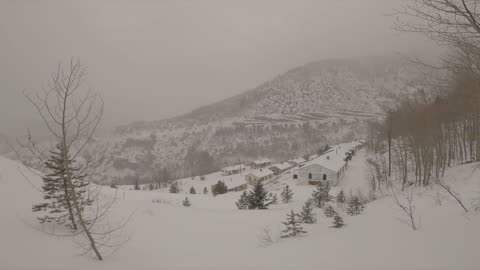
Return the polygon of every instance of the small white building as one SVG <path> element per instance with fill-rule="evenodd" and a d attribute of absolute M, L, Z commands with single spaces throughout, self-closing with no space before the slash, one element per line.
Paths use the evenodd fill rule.
<path fill-rule="evenodd" d="M 274 174 L 270 169 L 262 168 L 260 169 L 256 169 L 249 172 L 245 175 L 245 180 L 250 184 L 254 184 L 258 182 L 258 181 L 262 182 L 267 180 L 273 178 Z"/>
<path fill-rule="evenodd" d="M 236 164 L 238 165 L 234 165 L 226 167 L 222 169 L 222 175 L 226 176 L 231 175 L 238 174 L 245 171 L 246 170 L 246 166 L 242 164 Z"/>
<path fill-rule="evenodd" d="M 264 158 L 265 159 L 254 160 L 256 161 L 251 162 L 251 168 L 254 169 L 264 168 L 271 165 L 272 163 L 272 161 Z"/>
<path fill-rule="evenodd" d="M 329 181 L 330 185 L 334 187 L 343 176 L 346 170 L 347 164 L 343 157 L 339 155 L 326 154 L 319 157 L 307 163 L 302 167 L 298 169 L 297 174 L 298 178 L 304 180 L 311 184 L 317 184 L 321 182 Z"/>

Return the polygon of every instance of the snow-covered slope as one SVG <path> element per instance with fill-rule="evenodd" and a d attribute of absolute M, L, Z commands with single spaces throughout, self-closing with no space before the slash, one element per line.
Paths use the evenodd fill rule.
<path fill-rule="evenodd" d="M 419 231 L 412 231 L 404 219 L 404 215 L 394 204 L 390 197 L 385 197 L 369 203 L 362 215 L 352 217 L 337 209 L 347 225 L 341 229 L 331 229 L 331 220 L 325 217 L 319 209 L 315 210 L 318 223 L 304 226 L 308 233 L 303 237 L 291 239 L 278 239 L 285 215 L 291 208 L 298 212 L 314 187 L 298 184 L 288 176 L 277 186 L 272 184 L 266 185 L 272 192 L 280 192 L 282 184 L 289 184 L 295 192 L 292 203 L 275 205 L 270 210 L 237 211 L 234 203 L 241 194 L 237 191 L 214 197 L 202 194 L 188 195 L 193 205 L 189 209 L 180 205 L 186 194 L 168 194 L 166 190 L 148 191 L 120 190 L 120 202 L 112 213 L 113 217 L 128 216 L 131 212 L 135 213 L 128 226 L 129 242 L 115 253 L 107 257 L 105 261 L 99 262 L 77 255 L 79 252 L 68 238 L 53 238 L 33 229 L 35 222 L 30 211 L 32 203 L 39 201 L 40 195 L 20 174 L 26 169 L 12 161 L 0 157 L 0 203 L 1 207 L 0 254 L 0 269 L 356 269 L 478 269 L 480 262 L 477 252 L 480 247 L 480 217 L 470 204 L 480 197 L 480 170 L 473 169 L 480 164 L 468 164 L 448 170 L 444 180 L 460 195 L 471 211 L 467 216 L 452 198 L 441 192 L 441 205 L 436 204 L 437 188 L 417 189 L 415 193 L 415 204 L 419 227 Z M 345 177 L 339 185 L 355 190 L 365 185 L 367 173 L 363 172 L 364 153 L 359 153 L 352 161 Z M 275 243 L 266 247 L 259 244 L 258 235 L 265 227 L 269 227 Z M 39 186 L 40 179 L 26 172 L 34 186 Z"/>
<path fill-rule="evenodd" d="M 165 120 L 149 122 L 138 122 L 117 128 L 117 132 L 113 135 L 105 138 L 98 138 L 97 143 L 92 145 L 90 149 L 93 155 L 100 152 L 104 157 L 97 170 L 100 179 L 107 181 L 113 180 L 126 183 L 129 176 L 135 174 L 144 179 L 150 179 L 155 168 L 168 167 L 178 178 L 189 176 L 193 171 L 195 175 L 207 174 L 217 168 L 261 157 L 267 157 L 279 162 L 289 158 L 315 152 L 326 144 L 332 144 L 362 136 L 366 131 L 365 122 L 377 119 L 383 113 L 383 108 L 388 107 L 398 98 L 410 95 L 413 91 L 410 85 L 417 79 L 418 71 L 411 63 L 396 57 L 370 57 L 357 59 L 325 60 L 311 63 L 293 69 L 251 90 L 230 98 L 195 110 L 184 115 Z M 202 165 L 200 169 L 191 168 L 191 164 L 202 154 L 207 154 L 212 158 L 211 162 Z"/>

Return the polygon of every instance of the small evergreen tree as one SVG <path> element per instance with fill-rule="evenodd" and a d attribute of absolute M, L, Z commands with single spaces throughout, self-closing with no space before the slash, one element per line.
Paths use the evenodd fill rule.
<path fill-rule="evenodd" d="M 203 194 L 206 194 L 204 195 L 208 194 L 208 190 L 205 186 L 204 188 L 203 190 Z"/>
<path fill-rule="evenodd" d="M 74 167 L 75 160 L 71 159 L 69 155 L 63 149 L 59 143 L 54 150 L 50 151 L 48 159 L 44 164 L 48 173 L 42 177 L 43 183 L 42 188 L 46 202 L 34 205 L 31 210 L 34 212 L 46 212 L 45 216 L 36 218 L 42 223 L 56 222 L 58 224 L 65 224 L 66 226 L 76 230 L 75 213 L 69 189 L 67 185 L 66 174 L 70 176 L 71 181 L 79 207 L 81 213 L 87 205 L 91 205 L 93 201 L 89 197 L 87 191 L 89 183 L 85 178 L 85 175 L 80 174 L 80 168 Z"/>
<path fill-rule="evenodd" d="M 337 203 L 342 204 L 346 202 L 346 198 L 343 190 L 341 190 L 338 194 L 336 199 Z"/>
<path fill-rule="evenodd" d="M 363 204 L 357 196 L 355 196 L 351 198 L 348 203 L 348 207 L 346 211 L 347 213 L 348 214 L 352 216 L 357 215 L 359 215 L 363 210 L 365 206 Z"/>
<path fill-rule="evenodd" d="M 268 193 L 263 184 L 261 181 L 257 181 L 254 186 L 252 191 L 248 194 L 249 209 L 267 209 L 270 204 L 268 197 Z"/>
<path fill-rule="evenodd" d="M 149 184 L 149 189 L 150 191 L 154 190 L 154 184 L 152 183 Z"/>
<path fill-rule="evenodd" d="M 308 224 L 312 224 L 316 222 L 313 211 L 313 201 L 310 199 L 305 202 L 305 203 L 300 214 L 302 222 Z"/>
<path fill-rule="evenodd" d="M 324 183 L 319 183 L 316 187 L 312 194 L 312 197 L 315 203 L 316 207 L 320 208 L 324 207 L 326 203 L 330 201 L 330 197 L 329 193 L 330 191 L 330 186 L 328 182 Z"/>
<path fill-rule="evenodd" d="M 176 181 L 172 182 L 170 185 L 169 192 L 172 193 L 179 193 L 180 190 L 179 189 L 178 182 Z"/>
<path fill-rule="evenodd" d="M 340 228 L 344 226 L 344 224 L 343 220 L 339 215 L 335 215 L 333 221 L 331 222 L 334 224 L 330 227 L 335 228 Z"/>
<path fill-rule="evenodd" d="M 247 191 L 244 191 L 241 196 L 240 198 L 236 203 L 237 208 L 241 210 L 244 210 L 249 208 L 249 201 L 250 199 L 248 193 L 247 195 Z"/>
<path fill-rule="evenodd" d="M 286 185 L 284 189 L 281 193 L 282 202 L 285 203 L 289 203 L 292 199 L 293 195 L 293 191 L 290 189 L 288 185 Z"/>
<path fill-rule="evenodd" d="M 324 212 L 325 216 L 329 218 L 333 217 L 338 214 L 337 213 L 333 207 L 332 205 L 328 205 L 324 210 Z"/>
<path fill-rule="evenodd" d="M 214 185 L 212 189 L 212 192 L 214 196 L 226 193 L 228 192 L 228 188 L 223 181 L 218 181 L 217 184 Z"/>
<path fill-rule="evenodd" d="M 287 215 L 287 219 L 285 222 L 281 222 L 286 226 L 286 229 L 282 231 L 282 235 L 281 238 L 294 237 L 298 236 L 298 235 L 306 233 L 306 232 L 303 228 L 300 223 L 301 219 L 300 215 L 295 213 L 292 209 L 291 212 Z"/>
<path fill-rule="evenodd" d="M 188 197 L 185 197 L 185 198 L 182 203 L 184 207 L 190 207 L 191 206 L 191 202 L 189 201 Z"/>
<path fill-rule="evenodd" d="M 192 194 L 196 194 L 196 191 L 194 187 L 192 186 L 190 189 L 189 193 Z"/>

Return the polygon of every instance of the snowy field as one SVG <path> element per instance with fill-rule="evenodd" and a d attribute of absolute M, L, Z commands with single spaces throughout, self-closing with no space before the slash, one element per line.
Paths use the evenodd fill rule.
<path fill-rule="evenodd" d="M 290 239 L 279 239 L 286 213 L 293 209 L 298 212 L 313 190 L 312 186 L 297 184 L 288 174 L 266 184 L 268 190 L 280 194 L 283 185 L 289 184 L 295 192 L 292 203 L 275 205 L 268 210 L 237 210 L 235 204 L 241 193 L 233 192 L 214 197 L 210 194 L 204 195 L 169 194 L 166 190 L 146 191 L 119 190 L 119 201 L 112 213 L 112 221 L 125 218 L 134 213 L 125 230 L 129 240 L 124 246 L 100 262 L 81 255 L 70 238 L 50 236 L 35 229 L 38 225 L 31 212 L 31 205 L 40 201 L 41 195 L 35 188 L 41 185 L 40 179 L 15 162 L 0 157 L 0 269 L 338 269 L 480 269 L 478 253 L 480 246 L 480 216 L 471 209 L 476 198 L 480 198 L 480 169 L 474 170 L 474 164 L 465 165 L 448 170 L 445 179 L 461 196 L 465 203 L 471 210 L 467 215 L 449 195 L 434 187 L 415 189 L 415 204 L 419 230 L 412 231 L 405 216 L 393 202 L 392 197 L 384 197 L 367 204 L 362 215 L 351 217 L 338 209 L 346 224 L 342 229 L 331 229 L 331 219 L 325 217 L 320 209 L 316 209 L 317 224 L 303 225 L 308 233 L 302 237 Z M 347 193 L 361 191 L 368 192 L 364 154 L 362 150 L 354 158 L 339 185 Z M 261 244 L 258 235 L 265 227 L 269 227 L 276 243 L 266 246 Z M 187 196 L 191 199 L 192 207 L 186 208 L 180 203 Z M 113 190 L 106 187 L 103 193 L 112 194 Z M 26 181 L 22 173 L 31 181 Z"/>

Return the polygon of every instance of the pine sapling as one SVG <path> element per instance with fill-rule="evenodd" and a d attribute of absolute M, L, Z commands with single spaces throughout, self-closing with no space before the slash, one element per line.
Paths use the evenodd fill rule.
<path fill-rule="evenodd" d="M 332 205 L 328 205 L 324 210 L 324 213 L 326 217 L 330 218 L 335 216 L 338 215 L 336 211 L 335 210 Z"/>
<path fill-rule="evenodd" d="M 286 229 L 281 232 L 283 233 L 281 237 L 282 238 L 295 237 L 306 233 L 306 232 L 303 228 L 300 223 L 301 219 L 300 215 L 295 213 L 292 209 L 291 212 L 287 215 L 287 219 L 285 222 L 281 222 L 286 226 Z"/>
<path fill-rule="evenodd" d="M 274 194 L 270 193 L 271 197 L 270 195 L 271 199 L 270 197 L 270 204 L 277 204 L 278 202 L 278 198 L 276 194 Z"/>
<path fill-rule="evenodd" d="M 248 209 L 249 205 L 249 197 L 247 193 L 247 191 L 244 191 L 239 199 L 236 203 L 237 208 L 241 210 L 245 210 Z"/>
<path fill-rule="evenodd" d="M 203 194 L 207 195 L 208 193 L 208 189 L 205 187 L 204 186 L 203 193 Z"/>
<path fill-rule="evenodd" d="M 305 203 L 300 214 L 302 222 L 308 224 L 312 224 L 316 222 L 316 218 L 313 216 L 315 216 L 313 212 L 313 201 L 310 199 L 305 202 Z"/>
<path fill-rule="evenodd" d="M 192 186 L 189 191 L 190 194 L 196 194 L 196 191 L 194 187 Z"/>
<path fill-rule="evenodd" d="M 191 203 L 189 199 L 187 198 L 189 197 L 185 197 L 185 198 L 182 203 L 184 207 L 190 207 L 191 205 Z"/>
<path fill-rule="evenodd" d="M 281 194 L 282 202 L 285 203 L 289 203 L 292 199 L 293 195 L 293 191 L 290 189 L 288 185 L 286 185 Z"/>
<path fill-rule="evenodd" d="M 338 215 L 335 215 L 333 220 L 332 222 L 333 226 L 332 224 L 331 228 L 341 228 L 345 225 L 342 218 Z"/>
<path fill-rule="evenodd" d="M 346 202 L 346 198 L 343 190 L 341 190 L 338 194 L 336 198 L 337 203 L 342 204 Z"/>
<path fill-rule="evenodd" d="M 352 216 L 357 215 L 359 215 L 363 210 L 365 206 L 363 204 L 357 196 L 355 196 L 351 198 L 348 203 L 348 207 L 346 211 L 347 213 L 348 214 Z"/>

